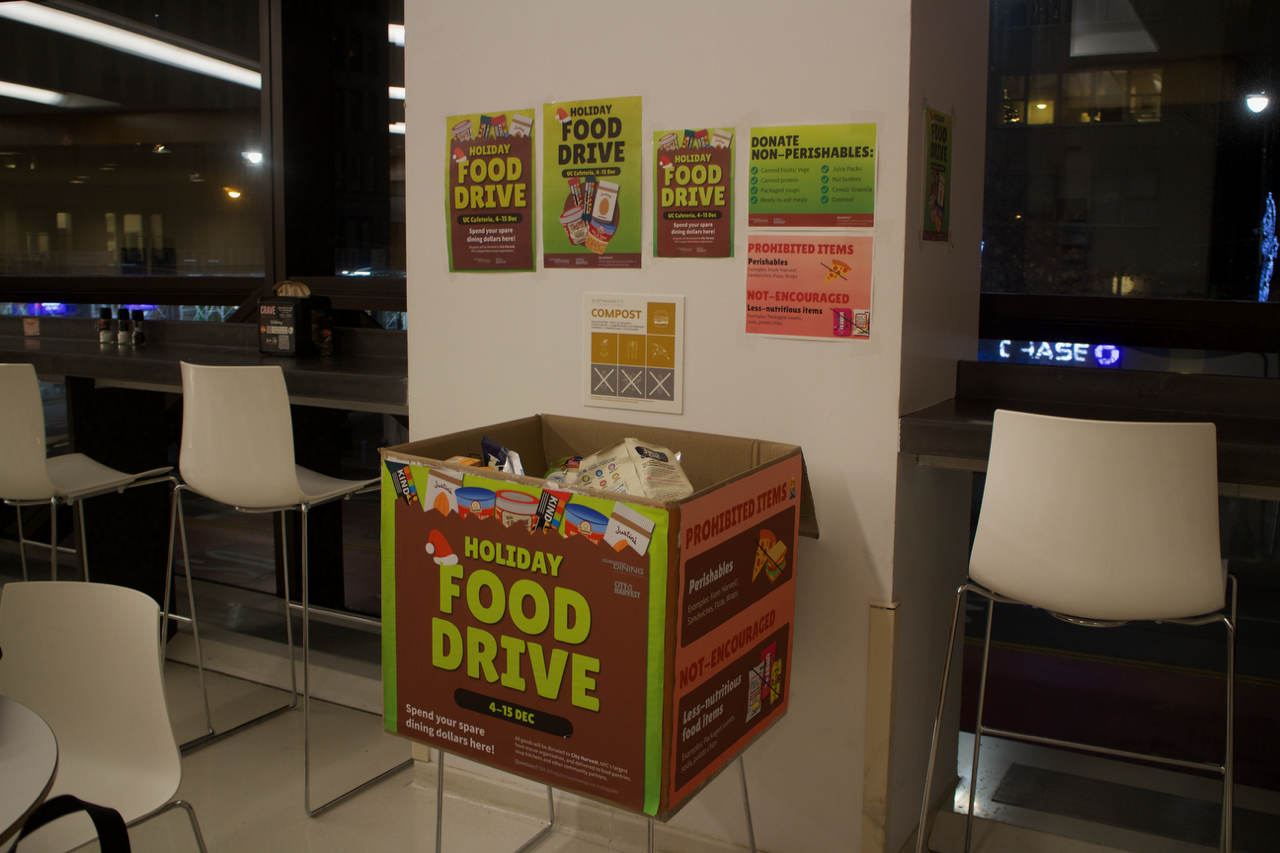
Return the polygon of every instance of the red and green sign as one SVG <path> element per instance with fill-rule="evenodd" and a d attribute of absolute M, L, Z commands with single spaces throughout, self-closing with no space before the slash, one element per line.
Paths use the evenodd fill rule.
<path fill-rule="evenodd" d="M 654 252 L 657 257 L 707 258 L 731 257 L 733 253 L 733 128 L 708 128 L 658 131 L 654 135 L 654 173 L 655 177 Z"/>
<path fill-rule="evenodd" d="M 535 271 L 534 230 L 533 110 L 510 111 L 449 117 L 446 121 L 448 159 L 446 165 L 450 271 Z"/>

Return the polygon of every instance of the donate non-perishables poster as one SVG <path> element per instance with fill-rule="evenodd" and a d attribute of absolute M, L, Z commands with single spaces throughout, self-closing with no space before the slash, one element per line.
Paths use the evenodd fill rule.
<path fill-rule="evenodd" d="M 637 269 L 641 267 L 641 239 L 643 139 L 640 96 L 548 103 L 543 106 L 544 136 L 543 190 L 544 266 L 548 269 Z"/>
<path fill-rule="evenodd" d="M 448 117 L 446 123 L 448 137 L 447 202 L 449 229 L 449 263 L 451 272 L 531 271 L 536 269 L 534 250 L 534 160 L 533 139 L 534 109 Z"/>
<path fill-rule="evenodd" d="M 669 515 L 668 510 L 500 480 L 443 467 L 434 468 L 386 461 L 383 479 L 383 569 L 384 723 L 388 731 L 560 788 L 603 799 L 636 811 L 656 815 L 661 798 L 663 702 L 663 630 L 666 608 Z"/>
<path fill-rule="evenodd" d="M 689 258 L 725 258 L 733 255 L 733 128 L 705 128 L 659 131 L 654 133 L 654 253 L 656 257 Z"/>
<path fill-rule="evenodd" d="M 749 235 L 746 282 L 746 333 L 815 339 L 844 340 L 869 338 L 871 328 L 872 266 L 873 237 L 833 231 L 789 232 L 753 232 Z"/>
<path fill-rule="evenodd" d="M 876 165 L 875 159 L 877 126 L 869 123 L 755 128 L 750 129 L 748 221 L 750 227 L 806 228 L 829 227 L 870 227 L 874 226 Z"/>

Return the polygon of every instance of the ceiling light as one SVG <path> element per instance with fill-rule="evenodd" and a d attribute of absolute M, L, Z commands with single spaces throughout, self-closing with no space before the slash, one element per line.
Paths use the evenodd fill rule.
<path fill-rule="evenodd" d="M 261 89 L 261 75 L 257 71 L 174 44 L 164 40 L 25 0 L 13 0 L 13 2 L 0 2 L 0 16 L 165 64 L 257 89 Z"/>
<path fill-rule="evenodd" d="M 153 146 L 152 152 L 158 154 L 167 154 L 172 152 L 165 145 L 161 144 L 157 144 Z"/>
<path fill-rule="evenodd" d="M 1038 103 L 1037 105 L 1036 103 L 1036 108 L 1042 110 L 1047 108 L 1047 103 Z"/>
<path fill-rule="evenodd" d="M 389 125 L 389 131 L 394 134 L 404 135 L 406 132 L 406 126 L 405 122 L 396 122 Z"/>
<path fill-rule="evenodd" d="M 1269 99 L 1267 95 L 1259 93 L 1246 96 L 1246 104 L 1251 111 L 1255 113 L 1260 113 L 1268 107 L 1269 103 Z"/>
<path fill-rule="evenodd" d="M 99 106 L 114 106 L 113 102 L 98 99 L 86 96 L 53 91 L 0 80 L 0 96 L 58 107 L 71 108 Z"/>
<path fill-rule="evenodd" d="M 241 152 L 241 156 L 248 162 L 255 165 L 259 164 L 263 161 L 263 156 L 261 152 L 253 151 Z"/>
<path fill-rule="evenodd" d="M 405 100 L 405 87 L 390 86 L 389 89 L 389 97 L 394 100 Z"/>
<path fill-rule="evenodd" d="M 226 191 L 228 196 L 233 199 L 237 199 L 241 197 L 241 192 L 237 190 L 229 188 L 224 188 Z"/>
<path fill-rule="evenodd" d="M 403 47 L 405 43 L 405 26 L 398 24 L 389 24 L 389 43 L 394 44 L 398 46 Z"/>

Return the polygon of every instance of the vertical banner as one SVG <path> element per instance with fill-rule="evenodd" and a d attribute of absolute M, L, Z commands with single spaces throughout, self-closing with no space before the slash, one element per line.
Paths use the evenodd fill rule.
<path fill-rule="evenodd" d="M 589 354 L 586 366 L 583 405 L 677 414 L 682 414 L 683 373 L 684 296 L 584 294 L 585 332 Z"/>
<path fill-rule="evenodd" d="M 934 242 L 949 242 L 949 190 L 951 182 L 952 116 L 926 107 L 926 145 L 925 202 L 922 240 Z"/>
<path fill-rule="evenodd" d="M 534 109 L 448 117 L 446 123 L 448 138 L 446 172 L 450 272 L 481 271 L 534 271 L 534 170 L 533 131 Z"/>
<path fill-rule="evenodd" d="M 874 225 L 876 124 L 844 124 L 785 127 L 753 128 L 750 132 L 751 151 L 748 185 L 749 189 L 748 224 L 752 227 L 869 227 Z"/>
<path fill-rule="evenodd" d="M 871 310 L 872 237 L 820 231 L 800 232 L 753 233 L 749 236 L 746 285 L 746 333 L 834 340 L 866 339 L 870 336 Z"/>
<path fill-rule="evenodd" d="M 668 759 L 671 767 L 670 800 L 673 805 L 687 797 L 787 709 L 795 603 L 795 569 L 799 527 L 801 459 L 798 454 L 682 506 L 679 587 L 676 612 L 677 638 L 672 705 L 673 728 Z"/>
<path fill-rule="evenodd" d="M 717 258 L 733 257 L 732 213 L 733 163 L 733 128 L 656 131 L 654 135 L 655 184 L 654 223 L 654 257 L 694 257 Z"/>
<path fill-rule="evenodd" d="M 642 159 L 641 97 L 629 97 L 544 104 L 544 163 L 543 174 L 544 266 L 549 269 L 637 269 L 641 267 Z"/>

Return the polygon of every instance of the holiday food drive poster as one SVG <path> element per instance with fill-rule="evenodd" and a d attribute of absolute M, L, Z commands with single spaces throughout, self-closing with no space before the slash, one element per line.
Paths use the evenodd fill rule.
<path fill-rule="evenodd" d="M 654 252 L 656 257 L 696 257 L 719 258 L 732 257 L 733 128 L 705 128 L 659 131 L 654 134 L 655 181 Z"/>
<path fill-rule="evenodd" d="M 642 158 L 641 97 L 629 97 L 544 104 L 544 161 L 543 176 L 544 266 L 549 269 L 640 268 L 641 264 Z"/>
<path fill-rule="evenodd" d="M 532 109 L 448 117 L 446 123 L 448 160 L 446 165 L 450 271 L 534 271 L 533 129 L 534 113 Z"/>
<path fill-rule="evenodd" d="M 652 815 L 657 813 L 661 792 L 664 644 L 669 516 L 663 509 L 544 489 L 443 468 L 433 469 L 388 460 L 384 466 L 382 497 L 384 723 L 388 731 L 557 787 L 598 797 Z"/>
<path fill-rule="evenodd" d="M 746 283 L 746 333 L 835 340 L 869 337 L 871 324 L 872 266 L 873 237 L 819 231 L 815 232 L 754 232 L 749 235 Z"/>
<path fill-rule="evenodd" d="M 749 205 L 749 227 L 868 227 L 874 225 L 876 159 L 876 124 L 840 124 L 827 125 L 756 128 L 750 130 Z"/>

